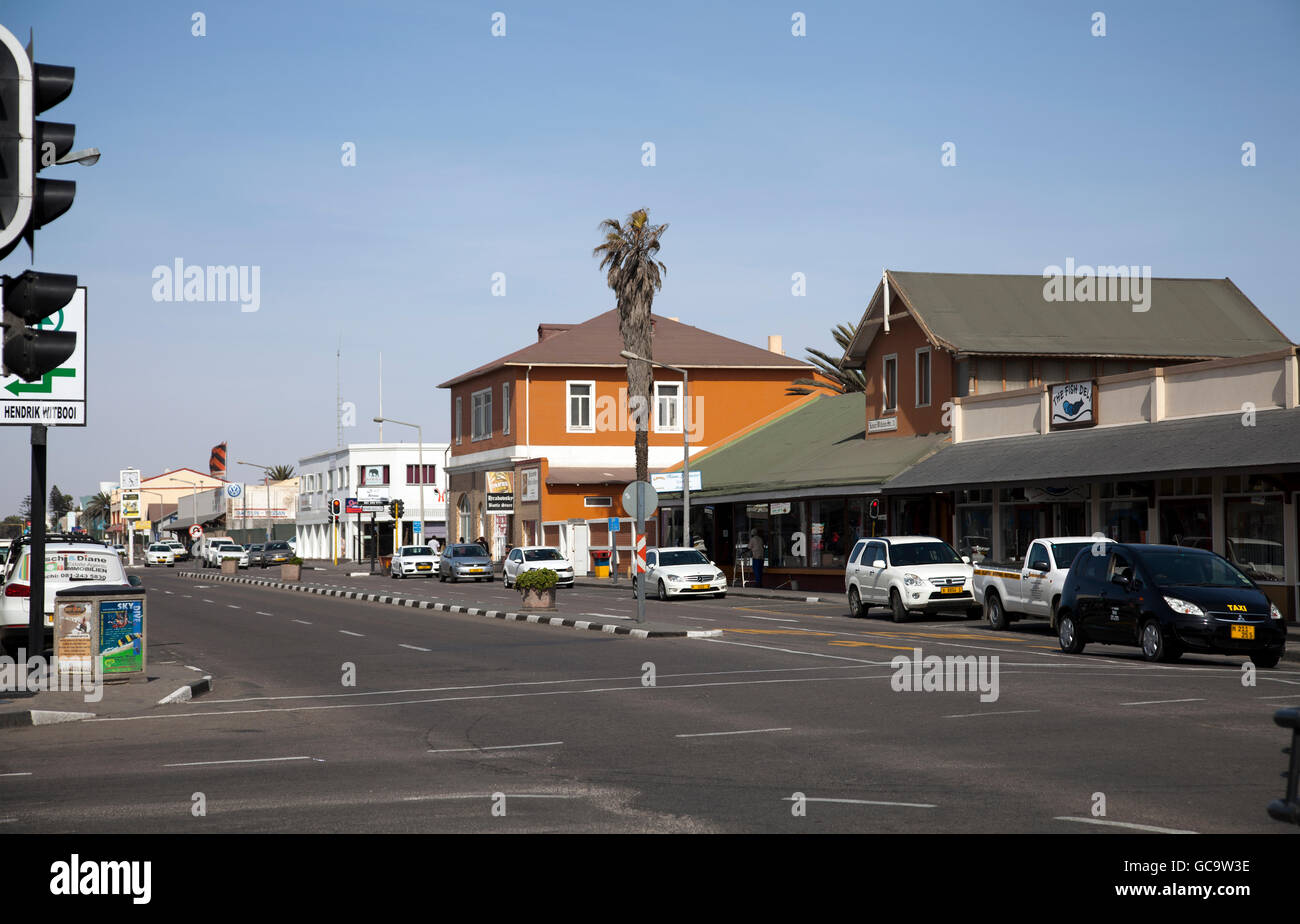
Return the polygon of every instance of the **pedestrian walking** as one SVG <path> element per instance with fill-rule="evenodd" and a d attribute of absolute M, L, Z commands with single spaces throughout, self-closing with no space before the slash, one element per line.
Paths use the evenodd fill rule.
<path fill-rule="evenodd" d="M 749 544 L 752 560 L 752 567 L 755 586 L 762 587 L 763 564 L 766 548 L 762 531 L 755 529 L 751 534 Z"/>

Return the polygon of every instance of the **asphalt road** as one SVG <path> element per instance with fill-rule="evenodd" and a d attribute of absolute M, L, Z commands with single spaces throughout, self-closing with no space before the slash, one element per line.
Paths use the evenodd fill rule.
<path fill-rule="evenodd" d="M 1137 830 L 1292 833 L 1265 815 L 1267 801 L 1282 795 L 1285 735 L 1270 720 L 1275 708 L 1300 704 L 1300 673 L 1288 663 L 1243 686 L 1240 659 L 1188 657 L 1176 665 L 1147 665 L 1133 649 L 1091 647 L 1083 656 L 1063 656 L 1043 624 L 1024 623 L 998 634 L 961 619 L 930 619 L 897 626 L 882 616 L 851 619 L 842 603 L 811 604 L 747 598 L 648 604 L 654 622 L 724 629 L 722 638 L 643 640 L 183 577 L 172 569 L 148 570 L 151 660 L 178 660 L 214 675 L 214 693 L 189 703 L 156 707 L 145 715 L 8 731 L 0 761 L 0 830 L 59 832 L 1125 832 Z M 998 657 L 997 693 L 896 691 L 892 657 L 922 655 Z M 517 609 L 518 594 L 500 587 L 326 575 L 318 581 L 447 602 Z M 562 595 L 562 612 L 631 618 L 636 605 L 626 589 L 578 588 Z"/>

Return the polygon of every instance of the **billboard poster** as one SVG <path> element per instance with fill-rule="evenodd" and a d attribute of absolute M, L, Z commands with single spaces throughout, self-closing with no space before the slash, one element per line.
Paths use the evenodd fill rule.
<path fill-rule="evenodd" d="M 524 469 L 520 472 L 522 483 L 522 502 L 535 502 L 538 500 L 539 478 L 539 469 L 535 468 Z"/>
<path fill-rule="evenodd" d="M 99 656 L 102 675 L 144 670 L 144 631 L 143 600 L 100 600 L 99 605 Z"/>
<path fill-rule="evenodd" d="M 125 519 L 139 519 L 141 515 L 140 506 L 140 494 L 135 492 L 123 492 L 121 496 L 121 501 L 122 517 Z"/>
<path fill-rule="evenodd" d="M 498 513 L 514 513 L 514 471 L 508 471 L 486 472 L 486 511 Z"/>
<path fill-rule="evenodd" d="M 55 652 L 62 670 L 90 673 L 92 653 L 92 620 L 90 604 L 82 601 L 58 603 L 55 630 Z"/>

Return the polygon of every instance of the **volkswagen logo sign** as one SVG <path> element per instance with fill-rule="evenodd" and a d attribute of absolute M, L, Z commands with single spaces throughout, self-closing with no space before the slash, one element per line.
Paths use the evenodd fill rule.
<path fill-rule="evenodd" d="M 242 492 L 242 485 L 238 484 L 229 484 L 226 489 L 227 494 L 232 498 L 239 497 Z"/>

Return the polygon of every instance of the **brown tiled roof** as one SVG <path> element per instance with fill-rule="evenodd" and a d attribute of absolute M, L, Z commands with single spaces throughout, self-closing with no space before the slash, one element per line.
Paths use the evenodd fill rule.
<path fill-rule="evenodd" d="M 460 375 L 439 385 L 438 388 L 447 388 L 503 367 L 512 365 L 624 367 L 627 362 L 618 355 L 624 346 L 618 325 L 618 312 L 614 309 Z M 783 369 L 808 375 L 813 367 L 798 360 L 654 314 L 653 360 L 689 368 Z"/>

